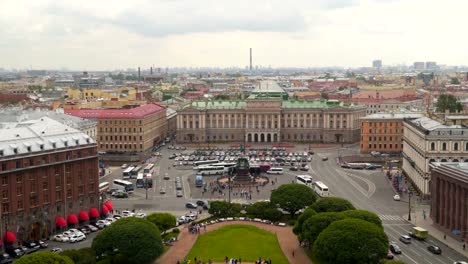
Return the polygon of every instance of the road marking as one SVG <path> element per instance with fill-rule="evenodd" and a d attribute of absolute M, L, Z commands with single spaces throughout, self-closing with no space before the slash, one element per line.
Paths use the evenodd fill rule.
<path fill-rule="evenodd" d="M 347 181 L 356 188 L 357 192 L 358 191 L 366 197 L 368 197 L 368 192 L 365 190 L 357 183 L 349 177 L 348 176 L 347 174 L 337 169 L 335 170 Z"/>
<path fill-rule="evenodd" d="M 380 219 L 384 221 L 384 220 L 389 221 L 404 221 L 404 220 L 401 216 L 397 215 L 378 215 Z"/>
<path fill-rule="evenodd" d="M 418 264 L 418 262 L 413 259 L 408 255 L 404 253 L 401 254 L 405 256 L 406 256 L 406 257 L 416 264 Z"/>

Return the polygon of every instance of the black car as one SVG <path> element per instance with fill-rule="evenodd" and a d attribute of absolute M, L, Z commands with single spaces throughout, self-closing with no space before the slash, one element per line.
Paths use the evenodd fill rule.
<path fill-rule="evenodd" d="M 40 249 L 40 245 L 33 241 L 24 241 L 23 244 L 23 246 L 27 248 L 29 252 L 25 253 L 27 254 L 32 253 L 39 250 Z"/>
<path fill-rule="evenodd" d="M 197 207 L 198 207 L 196 203 L 191 202 L 187 202 L 189 203 L 186 203 L 186 208 L 193 209 L 197 209 Z"/>
<path fill-rule="evenodd" d="M 199 200 L 195 202 L 197 203 L 196 204 L 199 206 L 203 207 L 203 209 L 208 209 L 208 201 L 203 200 Z"/>
<path fill-rule="evenodd" d="M 14 258 L 18 258 L 24 255 L 25 253 L 21 248 L 7 247 L 5 251 L 9 256 Z"/>
<path fill-rule="evenodd" d="M 441 247 L 439 247 L 435 245 L 431 245 L 427 247 L 428 250 L 434 254 L 436 254 L 440 255 L 442 252 L 440 248 Z"/>
<path fill-rule="evenodd" d="M 9 264 L 13 262 L 13 259 L 8 254 L 4 253 L 5 254 L 0 254 L 0 264 Z"/>
<path fill-rule="evenodd" d="M 390 251 L 395 254 L 400 254 L 402 253 L 401 250 L 398 245 L 394 244 L 390 244 Z"/>
<path fill-rule="evenodd" d="M 289 170 L 294 171 L 298 171 L 298 167 L 294 166 L 292 167 L 290 167 Z"/>
<path fill-rule="evenodd" d="M 80 227 L 82 228 L 77 228 L 86 235 L 92 232 L 91 231 L 89 228 L 85 227 Z"/>
<path fill-rule="evenodd" d="M 48 247 L 48 243 L 45 242 L 41 240 L 35 242 L 38 244 L 39 244 L 40 248 L 47 248 Z"/>

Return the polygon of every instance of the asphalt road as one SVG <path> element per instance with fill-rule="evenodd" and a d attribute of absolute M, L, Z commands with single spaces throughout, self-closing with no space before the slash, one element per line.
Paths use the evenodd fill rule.
<path fill-rule="evenodd" d="M 435 264 L 446 264 L 465 259 L 461 254 L 449 248 L 432 237 L 425 242 L 414 241 L 408 245 L 402 243 L 398 240 L 399 236 L 407 233 L 413 225 L 409 223 L 403 218 L 408 212 L 408 203 L 403 200 L 399 202 L 393 201 L 394 192 L 382 171 L 351 170 L 340 168 L 336 162 L 337 155 L 357 154 L 358 148 L 316 149 L 312 160 L 309 172 L 295 171 L 290 171 L 285 166 L 285 173 L 281 175 L 268 176 L 271 182 L 263 187 L 252 191 L 252 200 L 233 194 L 243 190 L 235 188 L 231 195 L 232 202 L 246 203 L 269 199 L 271 190 L 282 184 L 289 183 L 294 180 L 295 175 L 308 174 L 312 176 L 314 180 L 320 180 L 326 184 L 333 195 L 348 199 L 358 208 L 371 211 L 379 215 L 383 222 L 385 230 L 390 241 L 395 241 L 400 247 L 403 253 L 394 257 L 407 263 L 420 264 L 424 263 Z M 195 175 L 191 167 L 183 168 L 176 168 L 171 165 L 175 162 L 168 159 L 169 155 L 180 151 L 170 150 L 165 147 L 160 150 L 162 156 L 154 161 L 155 165 L 155 172 L 153 176 L 153 188 L 146 190 L 141 188 L 136 190 L 130 198 L 124 199 L 113 199 L 114 210 L 134 210 L 138 212 L 152 212 L 159 211 L 172 213 L 178 216 L 186 213 L 190 210 L 185 208 L 185 203 L 192 200 L 201 199 L 217 200 L 222 199 L 228 200 L 228 194 L 226 190 L 221 194 L 208 192 L 202 193 L 202 188 L 194 187 Z M 113 179 L 122 177 L 122 170 L 116 167 L 112 169 L 112 173 L 101 178 L 101 182 L 105 181 L 112 182 Z M 180 177 L 183 184 L 183 197 L 178 198 L 175 194 L 175 177 Z M 439 245 L 443 251 L 442 255 L 434 255 L 428 251 L 427 247 L 430 243 Z M 215 180 L 216 176 L 205 176 L 204 180 L 208 183 Z M 165 172 L 169 174 L 170 180 L 162 179 Z M 161 186 L 166 190 L 165 195 L 159 192 Z M 329 157 L 328 161 L 322 161 L 321 157 Z M 82 244 L 87 244 L 88 239 Z M 275 180 L 276 184 L 270 184 Z"/>

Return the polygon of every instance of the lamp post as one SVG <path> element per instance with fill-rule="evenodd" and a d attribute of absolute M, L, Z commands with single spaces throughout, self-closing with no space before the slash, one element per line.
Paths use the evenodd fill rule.
<path fill-rule="evenodd" d="M 412 192 L 410 192 L 412 191 L 408 192 L 409 201 L 408 202 L 408 221 L 411 221 L 411 202 Z"/>
<path fill-rule="evenodd" d="M 145 188 L 146 196 L 146 200 L 148 200 L 148 179 L 149 178 L 145 177 Z"/>

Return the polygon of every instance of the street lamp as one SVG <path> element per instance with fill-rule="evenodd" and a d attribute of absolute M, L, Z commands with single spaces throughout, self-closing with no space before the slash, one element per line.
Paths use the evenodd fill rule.
<path fill-rule="evenodd" d="M 409 201 L 408 202 L 408 221 L 411 221 L 411 202 L 412 192 L 410 192 L 412 191 L 408 192 Z"/>

